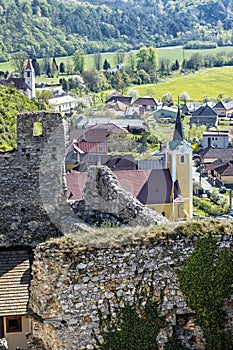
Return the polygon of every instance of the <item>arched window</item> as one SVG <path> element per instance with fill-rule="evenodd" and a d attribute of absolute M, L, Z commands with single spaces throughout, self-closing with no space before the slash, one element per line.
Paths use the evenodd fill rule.
<path fill-rule="evenodd" d="M 180 157 L 180 163 L 183 164 L 185 163 L 185 157 L 186 156 L 182 155 Z"/>

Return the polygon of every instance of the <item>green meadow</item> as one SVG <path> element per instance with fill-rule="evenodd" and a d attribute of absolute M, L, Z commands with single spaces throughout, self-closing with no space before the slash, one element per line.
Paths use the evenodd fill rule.
<path fill-rule="evenodd" d="M 233 72 L 233 66 L 226 66 L 228 67 L 212 68 L 199 71 L 194 74 L 181 75 L 176 77 L 171 78 L 157 84 L 151 84 L 136 86 L 130 88 L 138 91 L 139 96 L 151 96 L 157 99 L 161 99 L 162 95 L 167 93 L 171 93 L 174 99 L 179 96 L 183 92 L 187 92 L 193 101 L 203 101 L 204 97 L 207 96 L 211 99 L 216 99 L 220 93 L 225 97 L 233 97 L 233 88 L 232 84 Z"/>

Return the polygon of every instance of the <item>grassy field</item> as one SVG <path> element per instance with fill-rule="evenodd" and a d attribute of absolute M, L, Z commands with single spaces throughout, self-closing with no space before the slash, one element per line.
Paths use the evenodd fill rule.
<path fill-rule="evenodd" d="M 175 46 L 173 47 L 157 48 L 158 55 L 159 59 L 165 58 L 169 59 L 171 63 L 175 62 L 176 58 L 180 63 L 185 59 L 189 59 L 194 53 L 198 53 L 204 56 L 207 55 L 222 55 L 220 54 L 229 55 L 233 55 L 233 46 L 218 47 L 214 49 L 194 50 L 184 50 L 182 46 Z M 116 64 L 115 59 L 115 52 L 107 52 L 105 53 L 101 53 L 102 63 L 106 58 L 108 60 L 112 68 Z M 88 54 L 86 56 L 85 69 L 90 69 L 94 67 L 94 54 Z M 62 62 L 67 66 L 68 64 L 72 64 L 72 56 L 65 57 L 59 57 L 55 59 L 58 65 Z M 8 70 L 9 72 L 14 70 L 13 64 L 10 62 L 4 62 L 0 64 L 0 70 L 4 71 Z M 42 59 L 37 60 L 41 63 Z"/>
<path fill-rule="evenodd" d="M 163 94 L 170 93 L 172 94 L 174 99 L 179 96 L 183 92 L 187 92 L 193 101 L 203 101 L 204 96 L 208 95 L 208 97 L 213 98 L 217 98 L 218 95 L 221 94 L 226 97 L 233 97 L 232 81 L 231 77 L 233 76 L 233 67 L 223 67 L 219 68 L 215 68 L 203 70 L 199 71 L 194 74 L 184 75 L 172 78 L 160 83 L 156 84 L 152 84 L 136 86 L 130 88 L 138 91 L 139 96 L 151 96 L 159 100 Z"/>

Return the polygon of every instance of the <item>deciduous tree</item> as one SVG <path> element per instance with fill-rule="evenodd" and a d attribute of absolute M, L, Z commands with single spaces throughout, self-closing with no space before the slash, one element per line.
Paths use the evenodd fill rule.
<path fill-rule="evenodd" d="M 85 60 L 85 55 L 83 51 L 76 51 L 73 57 L 74 66 L 74 70 L 80 73 L 81 75 L 84 70 Z"/>

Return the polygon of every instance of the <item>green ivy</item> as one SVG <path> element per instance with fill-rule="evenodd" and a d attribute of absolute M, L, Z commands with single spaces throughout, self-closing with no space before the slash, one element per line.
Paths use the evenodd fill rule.
<path fill-rule="evenodd" d="M 188 306 L 195 311 L 197 321 L 201 328 L 206 342 L 205 350 L 229 350 L 233 349 L 233 335 L 224 331 L 226 320 L 226 314 L 223 309 L 224 299 L 228 298 L 232 294 L 233 274 L 233 266 L 232 253 L 228 248 L 220 249 L 215 239 L 210 236 L 197 240 L 195 252 L 185 261 L 185 266 L 181 271 L 177 271 L 181 289 L 185 296 Z"/>
<path fill-rule="evenodd" d="M 141 282 L 137 286 L 134 297 L 134 301 L 132 305 L 120 298 L 124 305 L 120 308 L 117 304 L 112 311 L 109 302 L 108 305 L 108 313 L 106 317 L 99 309 L 99 330 L 102 337 L 102 341 L 99 341 L 98 337 L 94 334 L 96 345 L 95 349 L 102 350 L 158 350 L 157 337 L 161 329 L 165 327 L 166 325 L 165 319 L 159 315 L 159 308 L 163 299 L 163 291 L 162 291 L 158 302 L 154 300 L 154 294 L 153 283 L 147 288 L 140 288 Z M 169 350 L 184 350 L 183 349 L 176 335 L 175 335 L 170 338 L 166 349 Z M 114 317 L 111 316 L 115 313 Z"/>

